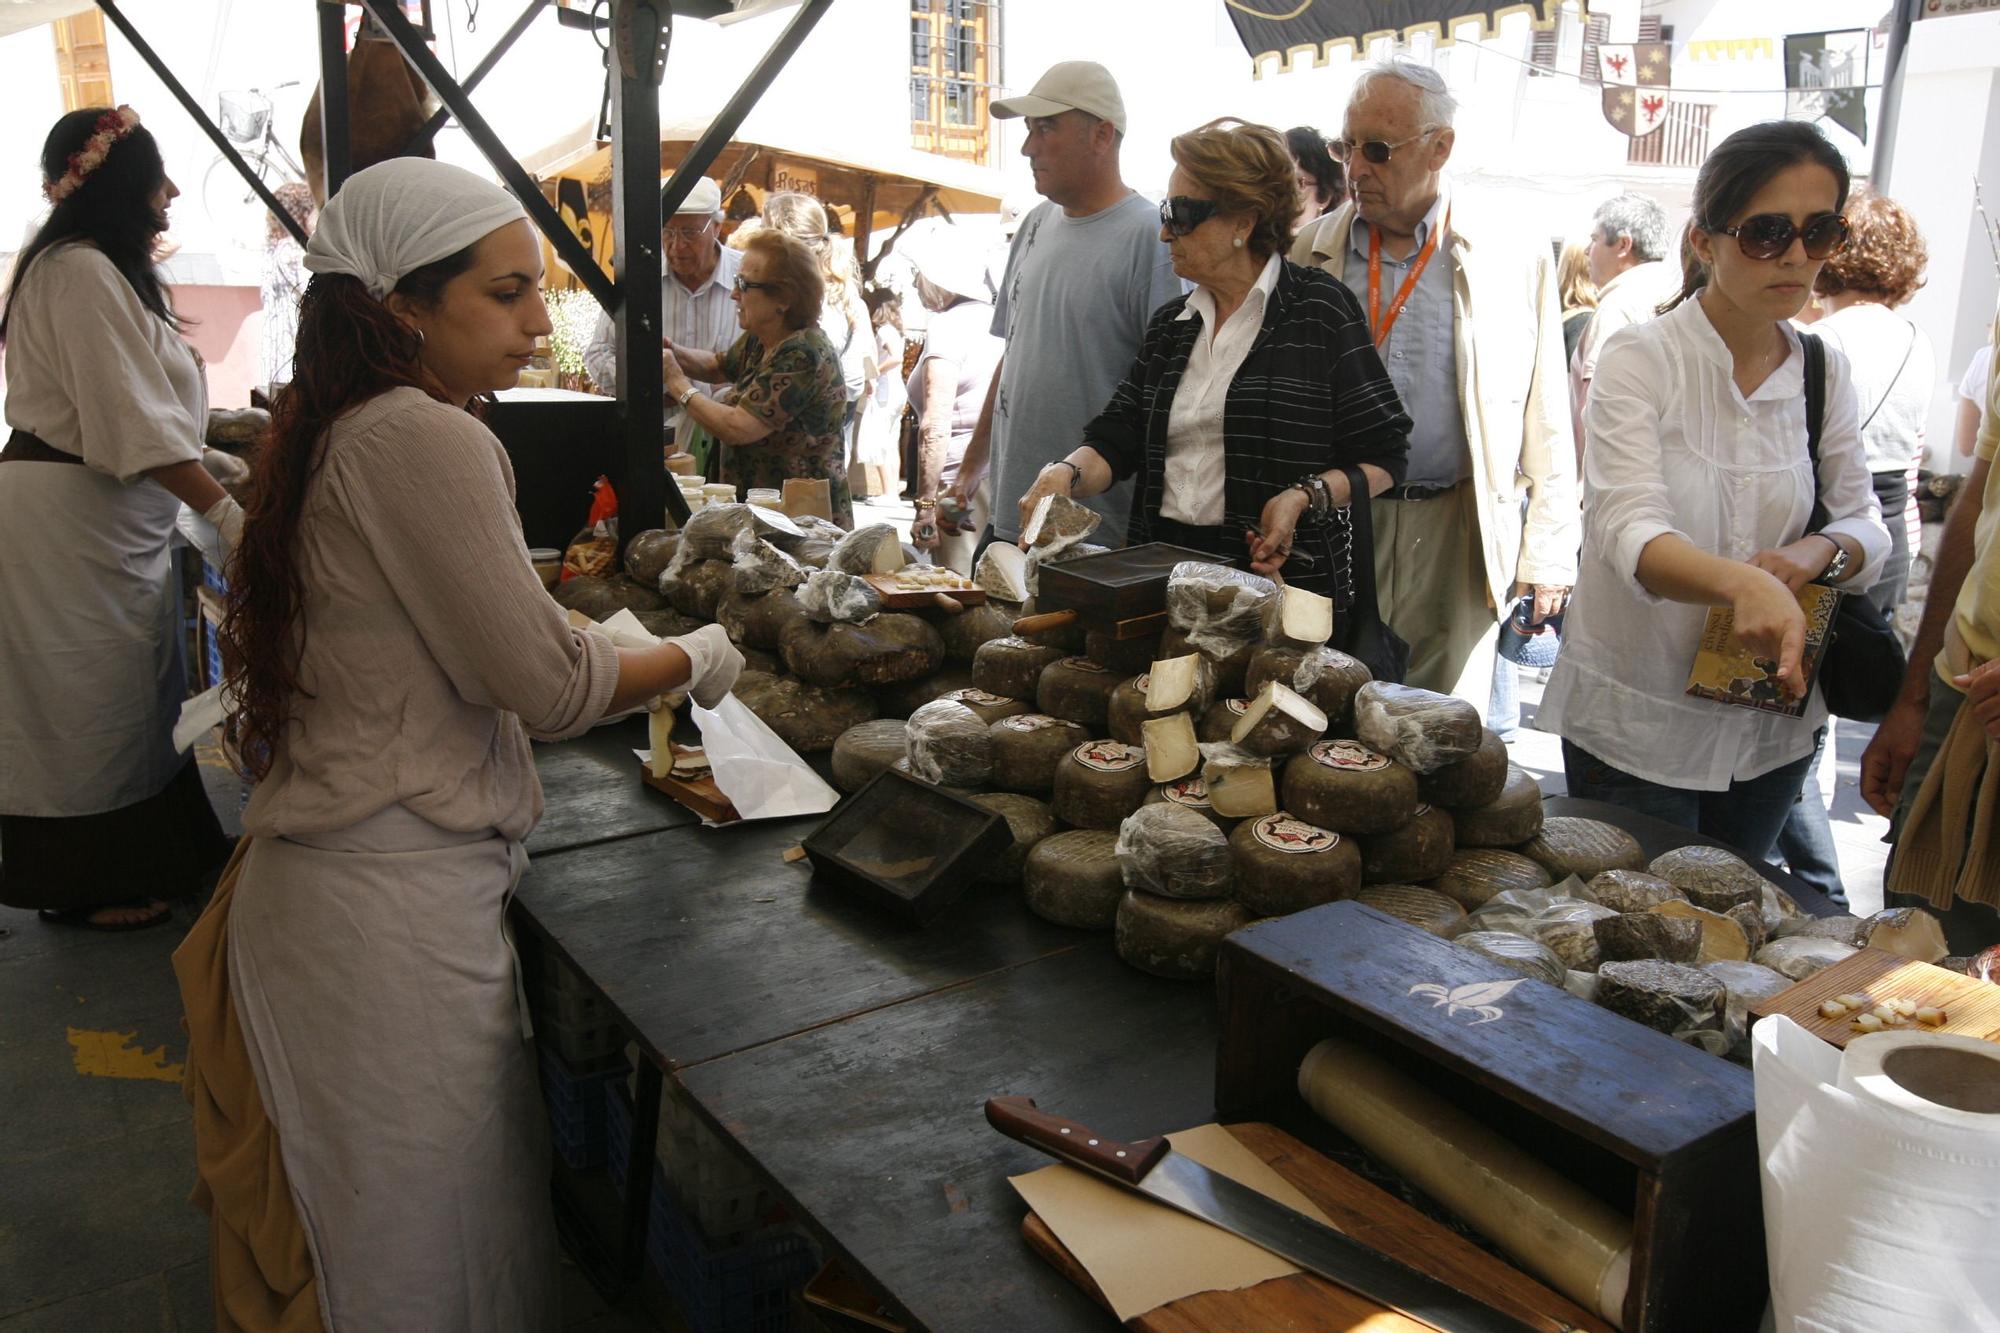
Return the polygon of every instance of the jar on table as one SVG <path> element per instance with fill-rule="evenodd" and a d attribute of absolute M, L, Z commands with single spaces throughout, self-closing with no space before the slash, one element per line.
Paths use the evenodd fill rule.
<path fill-rule="evenodd" d="M 748 488 L 746 502 L 752 506 L 773 510 L 782 510 L 782 497 L 779 488 Z"/>

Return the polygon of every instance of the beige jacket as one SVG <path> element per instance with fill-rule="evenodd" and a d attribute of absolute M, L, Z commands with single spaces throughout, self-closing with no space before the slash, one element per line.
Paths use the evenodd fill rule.
<path fill-rule="evenodd" d="M 1459 399 L 1472 460 L 1482 549 L 1492 606 L 1508 607 L 1515 580 L 1567 587 L 1575 583 L 1581 538 L 1580 498 L 1564 349 L 1553 262 L 1546 245 L 1512 245 L 1480 213 L 1455 200 L 1447 241 L 1454 272 L 1454 302 Z M 1306 228 L 1296 239 L 1288 257 L 1299 264 L 1316 265 L 1342 281 L 1354 211 L 1350 203 Z"/>

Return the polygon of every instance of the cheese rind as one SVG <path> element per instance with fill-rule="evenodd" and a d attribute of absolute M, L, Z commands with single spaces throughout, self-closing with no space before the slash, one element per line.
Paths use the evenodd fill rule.
<path fill-rule="evenodd" d="M 1705 971 L 1681 963 L 1646 959 L 1606 961 L 1598 970 L 1597 1004 L 1615 1013 L 1669 1035 L 1721 1029 L 1725 1007 L 1724 984 Z"/>
<path fill-rule="evenodd" d="M 1416 776 L 1401 764 L 1353 741 L 1323 740 L 1285 762 L 1283 777 L 1283 807 L 1305 821 L 1346 834 L 1376 834 L 1399 828 L 1413 817 L 1418 804 Z"/>
<path fill-rule="evenodd" d="M 1451 815 L 1436 806 L 1420 806 L 1412 818 L 1400 828 L 1359 838 L 1364 884 L 1410 883 L 1421 884 L 1443 875 L 1450 867 L 1455 848 Z"/>
<path fill-rule="evenodd" d="M 978 871 L 980 882 L 1013 885 L 1022 883 L 1027 858 L 1035 846 L 1058 831 L 1061 825 L 1045 802 L 1014 792 L 982 793 L 971 798 L 974 803 L 1001 815 L 1007 821 L 1012 842 L 1008 849 L 984 864 Z"/>
<path fill-rule="evenodd" d="M 1648 912 L 1623 913 L 1597 920 L 1593 925 L 1600 954 L 1607 962 L 1649 959 L 1687 964 L 1695 961 L 1700 951 L 1702 928 L 1697 921 L 1670 917 Z"/>
<path fill-rule="evenodd" d="M 1142 805 L 1152 783 L 1147 773 L 1145 750 L 1110 740 L 1093 740 L 1080 745 L 1055 767 L 1053 808 L 1060 819 L 1077 828 L 1115 829 Z"/>
<path fill-rule="evenodd" d="M 1761 903 L 1765 880 L 1742 858 L 1723 848 L 1692 844 L 1670 850 L 1653 859 L 1645 868 L 1651 873 L 1673 883 L 1694 905 L 1722 914 L 1739 905 Z"/>
<path fill-rule="evenodd" d="M 985 642 L 975 652 L 972 669 L 974 686 L 1001 697 L 1025 700 L 1036 700 L 1040 674 L 1049 665 L 1066 656 L 1061 649 L 1032 644 L 1017 635 Z"/>
<path fill-rule="evenodd" d="M 1483 729 L 1479 747 L 1471 754 L 1420 777 L 1419 787 L 1423 800 L 1452 809 L 1486 805 L 1499 797 L 1506 783 L 1509 762 L 1506 744 L 1491 729 Z"/>
<path fill-rule="evenodd" d="M 1524 770 L 1510 764 L 1500 796 L 1483 806 L 1454 809 L 1455 835 L 1460 846 L 1492 848 L 1516 847 L 1533 839 L 1544 826 L 1543 795 L 1534 778 Z"/>
<path fill-rule="evenodd" d="M 1466 926 L 1467 914 L 1461 905 L 1441 893 L 1415 885 L 1396 883 L 1366 886 L 1353 893 L 1355 901 L 1397 918 L 1439 937 L 1449 939 L 1456 935 Z"/>
<path fill-rule="evenodd" d="M 1125 889 L 1116 850 L 1117 835 L 1114 831 L 1093 829 L 1058 832 L 1037 843 L 1026 855 L 1022 878 L 1025 904 L 1038 916 L 1058 925 L 1082 929 L 1105 930 L 1113 928 Z"/>
<path fill-rule="evenodd" d="M 1034 695 L 1039 711 L 1080 723 L 1101 731 L 1107 726 L 1110 696 L 1120 683 L 1117 677 L 1100 665 L 1080 656 L 1071 656 L 1052 662 L 1041 671 Z"/>
<path fill-rule="evenodd" d="M 831 771 L 834 785 L 844 793 L 854 793 L 907 752 L 906 723 L 897 719 L 879 719 L 858 724 L 841 733 L 834 744 L 831 756 Z"/>
<path fill-rule="evenodd" d="M 1140 970 L 1171 979 L 1200 980 L 1213 976 L 1217 952 L 1224 937 L 1254 919 L 1246 908 L 1231 899 L 1196 901 L 1175 899 L 1137 889 L 1128 889 L 1119 903 L 1115 926 L 1115 947 L 1121 959 Z"/>
<path fill-rule="evenodd" d="M 1090 738 L 1087 729 L 1078 724 L 1044 714 L 1024 713 L 997 719 L 989 728 L 993 754 L 992 784 L 1006 791 L 1042 796 L 1052 793 L 1056 769 L 1076 748 Z"/>
<path fill-rule="evenodd" d="M 1621 913 L 1644 912 L 1666 901 L 1684 899 L 1685 895 L 1668 881 L 1642 871 L 1624 870 L 1609 870 L 1590 877 L 1585 890 L 1597 901 Z"/>
<path fill-rule="evenodd" d="M 1488 848 L 1471 848 L 1460 846 L 1454 852 L 1444 870 L 1432 880 L 1431 886 L 1453 898 L 1470 911 L 1479 908 L 1500 892 L 1548 888 L 1552 882 L 1548 872 L 1538 863 L 1515 852 Z"/>
<path fill-rule="evenodd" d="M 1238 823 L 1228 838 L 1235 871 L 1235 897 L 1251 911 L 1261 916 L 1282 916 L 1350 896 L 1360 885 L 1360 854 L 1355 841 L 1282 812 Z"/>
<path fill-rule="evenodd" d="M 1637 870 L 1645 866 L 1644 852 L 1635 838 L 1627 831 L 1602 821 L 1570 816 L 1546 818 L 1538 834 L 1520 847 L 1521 852 L 1544 865 L 1558 883 L 1571 874 L 1586 882 L 1598 874 L 1612 869 Z"/>

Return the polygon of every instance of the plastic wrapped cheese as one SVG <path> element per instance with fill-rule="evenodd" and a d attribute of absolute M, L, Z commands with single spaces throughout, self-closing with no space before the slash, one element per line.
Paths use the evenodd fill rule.
<path fill-rule="evenodd" d="M 1261 636 L 1263 608 L 1277 593 L 1277 584 L 1261 576 L 1219 565 L 1185 561 L 1173 567 L 1168 580 L 1166 602 L 1170 625 L 1185 634 L 1188 642 L 1199 651 L 1216 658 L 1228 658 Z"/>
<path fill-rule="evenodd" d="M 1552 950 L 1571 971 L 1595 972 L 1601 960 L 1593 925 L 1596 920 L 1617 914 L 1611 909 L 1595 903 L 1571 901 L 1545 908 L 1533 914 L 1526 923 L 1525 932 Z"/>
<path fill-rule="evenodd" d="M 1651 959 L 1605 961 L 1598 970 L 1597 1002 L 1604 1008 L 1666 1034 L 1682 1037 L 1705 1031 L 1721 1032 L 1725 1013 L 1725 985 L 1709 973 L 1690 965 Z"/>
<path fill-rule="evenodd" d="M 1857 951 L 1853 946 L 1834 940 L 1818 939 L 1802 936 L 1771 940 L 1757 951 L 1752 961 L 1771 968 L 1795 981 L 1802 980 L 1824 967 L 1850 956 Z"/>
<path fill-rule="evenodd" d="M 764 533 L 765 539 L 790 555 L 802 565 L 814 568 L 826 568 L 835 547 L 848 535 L 846 530 L 826 519 L 813 515 L 799 515 L 790 519 L 797 532 L 788 533 L 777 529 Z"/>
<path fill-rule="evenodd" d="M 1232 865 L 1227 838 L 1215 822 L 1194 809 L 1167 802 L 1143 805 L 1120 823 L 1116 851 L 1126 887 L 1143 889 L 1169 897 L 1184 899 L 1213 899 L 1229 896 L 1232 883 Z"/>
<path fill-rule="evenodd" d="M 1555 887 L 1535 889 L 1510 889 L 1491 894 L 1471 915 L 1468 925 L 1469 930 L 1492 930 L 1528 935 L 1528 925 L 1538 914 L 1556 908 L 1589 904 L 1588 900 L 1561 892 Z"/>
<path fill-rule="evenodd" d="M 733 558 L 733 544 L 738 532 L 755 532 L 756 526 L 753 508 L 746 504 L 727 503 L 707 506 L 693 513 L 682 530 L 679 555 L 691 560 L 702 559 L 728 560 Z"/>
<path fill-rule="evenodd" d="M 1720 913 L 1739 905 L 1761 903 L 1764 878 L 1739 856 L 1722 848 L 1696 844 L 1670 850 L 1653 859 L 1646 868 L 1648 872 L 1672 883 L 1696 906 Z"/>
<path fill-rule="evenodd" d="M 832 569 L 812 571 L 796 594 L 808 617 L 820 623 L 865 623 L 882 611 L 880 596 L 872 586 L 856 575 Z"/>
<path fill-rule="evenodd" d="M 1354 706 L 1355 735 L 1371 748 L 1396 759 L 1417 774 L 1427 774 L 1478 751 L 1484 732 L 1475 706 L 1455 697 L 1381 681 L 1371 681 L 1356 692 Z"/>
<path fill-rule="evenodd" d="M 969 708 L 949 700 L 935 700 L 912 713 L 907 724 L 908 755 L 913 773 L 926 782 L 955 787 L 976 787 L 985 784 L 992 775 L 992 744 L 987 725 Z"/>
<path fill-rule="evenodd" d="M 756 595 L 783 588 L 795 588 L 807 581 L 808 571 L 790 556 L 747 529 L 738 533 L 732 544 L 733 581 L 736 591 L 746 595 Z"/>
<path fill-rule="evenodd" d="M 1560 987 L 1564 985 L 1566 970 L 1560 958 L 1546 946 L 1526 935 L 1488 930 L 1464 930 L 1452 939 L 1454 944 L 1491 960 L 1518 975 Z"/>
<path fill-rule="evenodd" d="M 1750 1022 L 1749 1005 L 1774 997 L 1794 984 L 1791 979 L 1772 969 L 1753 962 L 1735 961 L 1713 961 L 1701 965 L 1701 969 L 1722 983 L 1725 990 L 1725 1011 L 1722 1029 L 1728 1051 L 1740 1054 L 1746 1050 Z"/>

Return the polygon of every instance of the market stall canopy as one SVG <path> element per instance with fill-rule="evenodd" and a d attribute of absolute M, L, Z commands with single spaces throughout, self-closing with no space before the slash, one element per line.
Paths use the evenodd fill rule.
<path fill-rule="evenodd" d="M 0 37 L 73 16 L 93 8 L 93 0 L 0 0 Z"/>
<path fill-rule="evenodd" d="M 1450 40 L 1456 25 L 1477 20 L 1489 34 L 1500 15 L 1525 9 L 1534 13 L 1537 26 L 1553 24 L 1562 0 L 1221 0 L 1252 60 L 1274 57 L 1287 62 L 1293 49 L 1310 48 L 1321 60 L 1336 47 L 1346 46 L 1360 53 L 1375 38 L 1403 39 L 1421 32 L 1433 33 L 1440 41 Z"/>

